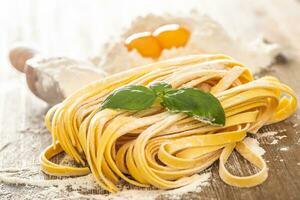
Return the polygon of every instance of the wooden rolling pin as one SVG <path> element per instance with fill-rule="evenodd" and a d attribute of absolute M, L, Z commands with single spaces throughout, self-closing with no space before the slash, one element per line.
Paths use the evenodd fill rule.
<path fill-rule="evenodd" d="M 25 74 L 28 87 L 34 95 L 52 105 L 60 102 L 76 90 L 90 82 L 103 78 L 107 74 L 102 70 L 98 69 L 91 62 L 81 61 L 64 57 L 44 57 L 36 50 L 26 47 L 19 47 L 16 47 L 10 50 L 9 55 L 10 62 L 15 69 Z"/>

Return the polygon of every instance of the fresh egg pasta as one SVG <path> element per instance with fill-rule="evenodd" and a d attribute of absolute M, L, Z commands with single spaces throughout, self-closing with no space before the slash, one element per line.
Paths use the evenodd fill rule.
<path fill-rule="evenodd" d="M 297 108 L 297 99 L 294 91 L 274 77 L 268 76 L 254 80 L 250 71 L 240 63 L 225 55 L 192 55 L 189 56 L 158 62 L 113 75 L 92 83 L 76 92 L 59 104 L 51 108 L 48 112 L 45 119 L 46 125 L 52 135 L 53 143 L 41 155 L 41 165 L 44 172 L 51 175 L 62 176 L 77 176 L 92 173 L 99 186 L 111 192 L 117 192 L 119 188 L 115 185 L 122 179 L 134 185 L 142 187 L 154 186 L 161 189 L 169 189 L 176 188 L 189 184 L 197 179 L 197 174 L 209 167 L 218 160 L 220 177 L 227 184 L 239 187 L 251 187 L 260 184 L 266 180 L 268 173 L 266 163 L 262 157 L 253 151 L 243 141 L 247 134 L 255 134 L 264 125 L 284 120 L 292 114 Z M 138 111 L 133 111 L 117 109 L 101 108 L 102 103 L 113 91 L 126 85 L 138 85 L 147 86 L 156 81 L 162 81 L 171 85 L 173 89 L 188 88 L 194 88 L 210 93 L 219 100 L 224 110 L 226 121 L 224 126 L 218 126 L 198 120 L 184 113 L 170 111 L 158 103 L 154 103 L 150 108 Z M 234 150 L 261 170 L 257 173 L 249 176 L 235 176 L 226 169 L 225 164 Z M 65 152 L 83 167 L 61 166 L 50 161 L 53 157 L 61 152 Z"/>

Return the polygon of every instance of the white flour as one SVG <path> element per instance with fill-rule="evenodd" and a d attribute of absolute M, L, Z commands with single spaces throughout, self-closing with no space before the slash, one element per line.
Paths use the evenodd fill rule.
<path fill-rule="evenodd" d="M 190 184 L 177 189 L 162 191 L 164 190 L 124 190 L 116 194 L 112 194 L 108 195 L 108 199 L 119 200 L 123 199 L 122 200 L 126 199 L 131 200 L 142 200 L 140 199 L 150 200 L 154 199 L 159 196 L 162 195 L 166 196 L 171 199 L 181 199 L 181 196 L 189 192 L 199 192 L 201 191 L 203 186 L 208 186 L 209 184 L 209 180 L 211 176 L 211 175 L 210 171 L 206 173 L 202 174 L 197 178 L 197 180 Z"/>
<path fill-rule="evenodd" d="M 185 47 L 179 48 L 167 49 L 163 50 L 161 55 L 158 60 L 162 60 L 175 57 L 193 54 L 206 53 L 217 53 L 226 54 L 243 63 L 250 68 L 253 73 L 257 73 L 268 66 L 273 62 L 274 58 L 279 52 L 279 46 L 275 44 L 266 44 L 261 37 L 254 41 L 245 41 L 239 38 L 235 38 L 228 33 L 226 31 L 220 24 L 208 16 L 193 11 L 189 13 L 176 13 L 176 15 L 167 14 L 159 15 L 150 14 L 145 16 L 138 17 L 132 22 L 131 26 L 126 28 L 123 33 L 118 38 L 107 43 L 100 54 L 101 60 L 99 64 L 104 70 L 110 74 L 126 70 L 134 67 L 144 65 L 155 61 L 152 59 L 143 57 L 136 51 L 129 52 L 124 45 L 126 38 L 135 33 L 148 31 L 152 32 L 157 28 L 162 25 L 175 23 L 187 28 L 191 32 L 191 36 Z"/>
<path fill-rule="evenodd" d="M 265 154 L 265 150 L 263 148 L 259 146 L 259 141 L 258 143 L 257 139 L 248 137 L 244 139 L 244 141 L 251 149 L 251 150 L 259 155 L 261 155 L 261 156 Z"/>
<path fill-rule="evenodd" d="M 275 145 L 273 144 L 278 144 L 278 140 L 276 139 L 275 139 L 270 143 L 268 144 Z"/>
<path fill-rule="evenodd" d="M 289 149 L 289 147 L 284 147 L 280 148 L 280 151 L 288 151 Z"/>
<path fill-rule="evenodd" d="M 80 189 L 94 189 L 97 185 L 93 178 L 91 174 L 84 176 L 72 178 L 57 179 L 49 180 L 37 179 L 21 178 L 18 176 L 22 170 L 18 170 L 13 168 L 9 169 L 1 170 L 0 175 L 0 182 L 9 183 L 7 184 L 26 185 L 42 187 L 56 187 L 60 189 L 63 189 L 70 186 L 75 190 Z M 35 170 L 33 169 L 29 169 L 33 171 Z M 2 172 L 5 171 L 4 173 Z"/>
<path fill-rule="evenodd" d="M 39 93 L 49 93 L 53 86 L 57 91 L 58 90 L 62 93 L 63 97 L 67 97 L 83 86 L 93 81 L 101 79 L 107 75 L 100 69 L 95 67 L 92 63 L 73 59 L 64 57 L 54 57 L 50 58 L 40 59 L 42 58 L 31 59 L 29 64 L 33 65 L 38 77 L 38 83 L 36 83 L 36 87 Z"/>
<path fill-rule="evenodd" d="M 81 193 L 81 192 L 93 190 L 98 190 L 103 193 L 103 190 L 99 188 L 91 174 L 84 176 L 72 178 L 68 178 L 51 180 L 35 179 L 19 177 L 21 172 L 30 170 L 34 171 L 40 169 L 33 168 L 25 169 L 9 168 L 7 169 L 2 169 L 0 172 L 0 182 L 3 182 L 7 184 L 21 185 L 25 185 L 25 187 L 40 187 L 44 189 L 40 192 L 34 194 L 37 197 L 45 199 L 90 199 L 110 199 L 117 200 L 121 199 L 136 200 L 144 199 L 147 200 L 151 200 L 161 195 L 167 196 L 172 199 L 180 199 L 182 195 L 191 192 L 200 192 L 203 187 L 209 185 L 209 180 L 211 176 L 211 172 L 206 172 L 195 176 L 197 176 L 195 181 L 188 185 L 177 189 L 169 190 L 141 189 L 128 189 L 125 184 L 119 193 L 113 194 L 90 194 L 86 195 Z M 26 194 L 30 197 L 32 194 Z"/>
<path fill-rule="evenodd" d="M 276 131 L 270 131 L 266 132 L 258 134 L 258 138 L 272 137 L 278 134 L 278 132 Z"/>
<path fill-rule="evenodd" d="M 287 136 L 275 136 L 281 131 L 269 131 L 267 132 L 261 133 L 257 135 L 258 140 L 263 138 L 262 143 L 270 144 L 271 145 L 278 144 L 279 139 L 281 139 Z"/>
<path fill-rule="evenodd" d="M 281 136 L 275 136 L 276 138 L 280 140 L 287 137 L 288 136 L 285 135 Z"/>

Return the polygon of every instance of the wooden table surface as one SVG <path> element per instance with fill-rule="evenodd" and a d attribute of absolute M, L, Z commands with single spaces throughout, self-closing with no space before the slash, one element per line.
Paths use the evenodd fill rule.
<path fill-rule="evenodd" d="M 266 74 L 274 75 L 294 89 L 300 100 L 300 0 L 274 0 L 270 1 L 264 0 L 255 2 L 250 0 L 212 1 L 202 1 L 191 1 L 191 7 L 196 6 L 213 16 L 231 32 L 250 39 L 262 33 L 268 41 L 275 42 L 281 45 L 285 59 L 281 58 L 269 69 L 258 76 Z M 39 163 L 38 157 L 41 151 L 52 141 L 43 124 L 43 116 L 49 107 L 31 94 L 28 90 L 23 77 L 9 67 L 3 55 L 11 43 L 7 42 L 0 49 L 1 58 L 0 75 L 0 173 L 3 168 L 13 167 L 17 168 L 38 167 Z M 278 144 L 270 144 L 267 138 L 260 138 L 261 145 L 266 151 L 264 158 L 268 161 L 269 176 L 265 183 L 259 186 L 247 189 L 241 189 L 224 184 L 220 179 L 218 173 L 218 166 L 216 162 L 212 167 L 212 176 L 209 187 L 204 187 L 200 193 L 190 193 L 183 195 L 181 199 L 245 199 L 249 200 L 260 199 L 300 199 L 300 124 L 300 114 L 296 113 L 288 120 L 263 128 L 262 132 L 267 131 L 279 131 L 278 136 L 287 136 L 278 141 Z M 0 199 L 32 199 L 39 198 L 34 196 L 36 192 L 42 190 L 41 188 L 30 188 L 20 185 L 16 186 L 0 183 Z M 241 170 L 233 172 L 237 174 L 253 172 L 253 168 L 237 156 L 232 156 L 231 165 L 242 166 Z M 6 40 L 13 41 L 17 40 L 16 35 L 8 33 L 4 39 L 0 34 L 0 43 Z M 122 4 L 125 10 L 133 5 Z M 63 47 L 66 53 L 70 53 L 67 47 Z M 11 23 L 19 23 L 21 22 L 13 19 Z M 8 21 L 5 28 L 11 27 Z M 27 33 L 20 31 L 20 35 Z M 105 6 L 109 3 L 104 0 Z M 1 29 L 0 32 L 6 31 L 6 29 Z M 56 2 L 58 6 L 63 3 Z M 29 6 L 27 10 L 34 9 Z"/>

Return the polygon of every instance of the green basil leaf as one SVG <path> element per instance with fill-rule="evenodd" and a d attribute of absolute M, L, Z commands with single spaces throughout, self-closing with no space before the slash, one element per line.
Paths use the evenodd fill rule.
<path fill-rule="evenodd" d="M 157 81 L 152 83 L 148 86 L 156 93 L 157 96 L 162 96 L 163 94 L 173 88 L 172 87 L 170 84 L 169 84 L 165 82 L 159 81 Z"/>
<path fill-rule="evenodd" d="M 225 113 L 218 99 L 211 94 L 202 91 L 194 88 L 185 88 L 181 89 L 167 91 L 163 97 L 162 104 L 164 106 L 169 110 L 173 112 L 183 112 L 194 118 L 199 120 L 203 122 L 209 123 L 215 125 L 225 125 Z"/>
<path fill-rule="evenodd" d="M 104 101 L 102 105 L 102 109 L 109 108 L 117 109 L 134 110 L 143 110 L 148 108 L 151 107 L 154 102 L 156 98 L 156 96 L 155 92 L 148 88 L 144 86 L 136 85 L 129 85 L 120 88 L 112 92 Z"/>

